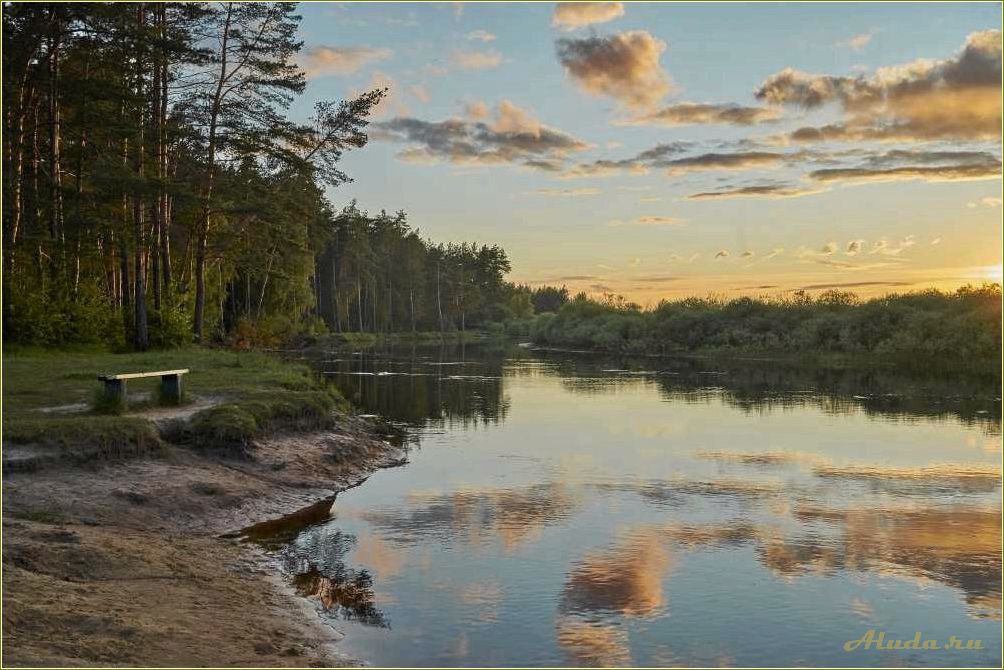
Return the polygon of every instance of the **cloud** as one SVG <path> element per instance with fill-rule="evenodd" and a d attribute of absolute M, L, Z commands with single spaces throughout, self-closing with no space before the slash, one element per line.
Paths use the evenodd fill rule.
<path fill-rule="evenodd" d="M 490 42 L 496 39 L 496 35 L 484 30 L 475 30 L 465 34 L 465 39 L 472 41 Z"/>
<path fill-rule="evenodd" d="M 417 84 L 409 86 L 409 92 L 417 99 L 424 104 L 430 103 L 431 96 L 425 86 L 420 84 Z"/>
<path fill-rule="evenodd" d="M 858 52 L 865 48 L 870 42 L 874 34 L 869 32 L 855 35 L 845 40 L 837 42 L 834 46 L 851 49 L 853 51 Z"/>
<path fill-rule="evenodd" d="M 406 16 L 402 17 L 389 16 L 384 19 L 384 22 L 388 25 L 392 26 L 411 27 L 417 27 L 419 23 L 414 12 L 409 12 Z"/>
<path fill-rule="evenodd" d="M 679 281 L 681 277 L 675 277 L 668 274 L 649 274 L 649 275 L 638 277 L 632 277 L 639 281 L 650 281 L 657 284 L 670 282 L 671 281 Z"/>
<path fill-rule="evenodd" d="M 387 89 L 387 93 L 373 109 L 370 116 L 374 119 L 387 118 L 387 117 L 405 115 L 409 113 L 408 107 L 404 103 L 398 93 L 399 89 L 395 80 L 389 75 L 383 72 L 378 71 L 373 73 L 367 84 L 361 89 L 354 89 L 349 97 L 356 97 L 367 91 L 378 89 Z"/>
<path fill-rule="evenodd" d="M 826 265 L 843 269 L 848 269 L 859 268 L 860 266 L 854 263 L 824 258 L 815 258 L 814 261 L 819 264 Z"/>
<path fill-rule="evenodd" d="M 449 73 L 449 69 L 441 65 L 429 63 L 422 66 L 421 71 L 422 74 L 430 77 L 441 77 L 445 76 Z"/>
<path fill-rule="evenodd" d="M 624 15 L 624 5 L 620 2 L 564 2 L 556 4 L 552 20 L 553 27 L 568 31 L 587 26 L 607 22 Z"/>
<path fill-rule="evenodd" d="M 1000 159 L 988 152 L 980 151 L 939 151 L 917 150 L 892 150 L 879 154 L 869 156 L 866 161 L 868 165 L 875 167 L 883 167 L 905 163 L 928 165 L 945 165 L 966 164 L 981 165 L 1000 168 Z"/>
<path fill-rule="evenodd" d="M 499 104 L 496 119 L 490 126 L 492 131 L 499 133 L 531 134 L 535 137 L 540 136 L 542 126 L 539 121 L 526 111 L 518 107 L 508 100 L 504 99 Z"/>
<path fill-rule="evenodd" d="M 774 107 L 754 107 L 731 104 L 722 104 L 682 102 L 670 105 L 649 113 L 616 122 L 616 125 L 657 125 L 672 126 L 706 124 L 712 124 L 742 126 L 751 126 L 776 121 L 782 117 L 782 111 Z"/>
<path fill-rule="evenodd" d="M 679 141 L 669 143 L 659 144 L 643 151 L 630 158 L 614 160 L 608 159 L 602 159 L 574 166 L 563 175 L 566 178 L 607 176 L 626 172 L 632 174 L 644 174 L 651 168 L 666 167 L 672 157 L 684 152 L 691 146 L 689 142 Z"/>
<path fill-rule="evenodd" d="M 740 198 L 759 197 L 775 199 L 800 197 L 822 192 L 826 189 L 787 185 L 768 184 L 770 185 L 755 185 L 725 189 L 717 191 L 703 192 L 688 195 L 686 199 L 695 200 L 726 199 Z"/>
<path fill-rule="evenodd" d="M 981 206 L 989 208 L 997 208 L 1002 206 L 1002 199 L 995 197 L 983 197 L 978 203 L 974 201 L 968 202 L 966 205 L 967 208 L 973 209 Z"/>
<path fill-rule="evenodd" d="M 476 101 L 466 104 L 464 110 L 466 116 L 472 120 L 479 121 L 487 118 L 490 116 L 491 112 L 489 105 L 483 101 Z"/>
<path fill-rule="evenodd" d="M 747 251 L 743 251 L 740 255 L 741 258 L 751 258 L 755 256 L 755 252 L 750 250 L 745 250 Z"/>
<path fill-rule="evenodd" d="M 722 249 L 717 252 L 714 256 L 715 259 L 729 257 L 730 254 L 728 250 Z"/>
<path fill-rule="evenodd" d="M 672 82 L 660 63 L 660 58 L 667 45 L 646 31 L 623 32 L 608 36 L 593 36 L 579 39 L 563 38 L 556 42 L 558 57 L 566 72 L 580 89 L 591 95 L 608 97 L 617 101 L 626 108 L 638 110 L 649 109 L 672 90 Z"/>
<path fill-rule="evenodd" d="M 895 281 L 860 281 L 856 282 L 827 283 L 819 284 L 813 284 L 800 287 L 800 290 L 833 289 L 848 288 L 855 288 L 877 286 L 904 286 L 911 285 L 911 282 Z"/>
<path fill-rule="evenodd" d="M 941 243 L 942 239 L 941 237 L 937 237 L 933 239 L 932 239 L 930 243 L 933 246 L 937 245 Z"/>
<path fill-rule="evenodd" d="M 885 239 L 881 239 L 874 243 L 872 247 L 868 252 L 870 255 L 878 254 L 886 256 L 899 256 L 902 251 L 915 245 L 915 235 L 909 235 L 901 239 L 894 247 Z"/>
<path fill-rule="evenodd" d="M 369 63 L 389 59 L 393 56 L 393 51 L 386 48 L 360 47 L 336 47 L 320 45 L 306 49 L 301 58 L 299 64 L 308 77 L 326 76 L 333 75 L 337 76 L 353 74 Z"/>
<path fill-rule="evenodd" d="M 640 217 L 636 220 L 636 224 L 650 226 L 675 225 L 682 225 L 685 221 L 679 218 L 662 216 L 653 216 L 649 215 Z"/>
<path fill-rule="evenodd" d="M 594 188 L 557 189 L 553 188 L 538 188 L 536 191 L 537 194 L 555 197 L 576 197 L 596 195 L 602 192 L 598 189 Z"/>
<path fill-rule="evenodd" d="M 495 50 L 481 51 L 465 51 L 457 49 L 452 52 L 450 56 L 450 62 L 455 67 L 464 70 L 478 70 L 489 69 L 497 67 L 502 63 L 503 58 L 501 53 Z"/>
<path fill-rule="evenodd" d="M 998 160 L 995 165 L 969 164 L 942 166 L 904 166 L 886 169 L 856 168 L 833 168 L 816 170 L 809 173 L 809 178 L 822 182 L 844 181 L 853 182 L 880 182 L 914 180 L 935 181 L 951 181 L 997 179 L 1001 179 L 1001 164 Z"/>
<path fill-rule="evenodd" d="M 850 240 L 843 249 L 846 256 L 859 256 L 863 254 L 884 256 L 885 261 L 877 263 L 862 264 L 833 258 L 841 246 L 833 241 L 824 244 L 818 251 L 802 247 L 796 250 L 795 257 L 805 262 L 813 262 L 843 269 L 862 269 L 884 267 L 907 261 L 899 257 L 901 253 L 915 244 L 915 236 L 909 234 L 893 246 L 884 238 L 875 242 L 869 250 L 865 251 L 866 244 L 864 240 Z"/>
<path fill-rule="evenodd" d="M 591 275 L 568 275 L 564 276 L 552 277 L 549 281 L 555 282 L 566 281 L 585 281 L 598 279 L 598 277 Z"/>
<path fill-rule="evenodd" d="M 970 34 L 959 52 L 945 60 L 919 60 L 903 65 L 879 68 L 871 75 L 850 76 L 811 74 L 788 68 L 768 77 L 756 92 L 757 98 L 771 104 L 789 105 L 809 109 L 829 104 L 839 104 L 847 116 L 842 122 L 818 128 L 802 128 L 792 133 L 791 139 L 798 141 L 843 140 L 847 141 L 876 140 L 923 141 L 941 139 L 967 140 L 996 139 L 1001 138 L 1001 77 L 1002 67 L 1001 32 L 995 29 Z"/>
<path fill-rule="evenodd" d="M 693 171 L 720 170 L 743 170 L 755 167 L 773 166 L 792 160 L 797 155 L 771 152 L 756 151 L 731 153 L 709 153 L 661 162 L 660 166 L 668 167 L 670 174 L 681 174 Z"/>
<path fill-rule="evenodd" d="M 371 136 L 375 139 L 409 144 L 398 156 L 400 161 L 433 164 L 441 162 L 470 165 L 519 165 L 545 171 L 559 171 L 567 154 L 587 150 L 589 145 L 561 131 L 544 125 L 508 101 L 503 101 L 496 111 L 494 119 L 473 120 L 453 118 L 440 121 L 427 121 L 406 116 L 371 124 Z"/>

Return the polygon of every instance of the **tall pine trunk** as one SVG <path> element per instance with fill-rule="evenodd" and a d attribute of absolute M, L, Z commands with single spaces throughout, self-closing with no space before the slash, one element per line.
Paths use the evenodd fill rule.
<path fill-rule="evenodd" d="M 227 76 L 230 30 L 233 13 L 233 3 L 228 3 L 226 17 L 220 43 L 220 67 L 215 92 L 210 104 L 210 113 L 206 177 L 202 197 L 202 206 L 197 228 L 197 243 L 195 259 L 196 265 L 196 296 L 194 310 L 193 328 L 195 340 L 201 342 L 203 337 L 205 301 L 205 267 L 209 228 L 210 208 L 215 176 L 215 162 L 217 147 L 217 128 L 224 92 L 224 86 Z"/>
<path fill-rule="evenodd" d="M 145 270 L 146 236 L 144 200 L 141 191 L 133 197 L 134 251 L 134 312 L 135 316 L 134 329 L 134 345 L 137 350 L 144 351 L 149 347 L 149 340 L 146 305 Z M 143 43 L 140 37 L 135 55 L 136 61 L 137 136 L 134 150 L 135 156 L 134 165 L 137 182 L 142 184 L 144 173 L 144 116 Z M 145 26 L 145 3 L 139 3 L 137 9 L 137 30 L 141 33 Z"/>
<path fill-rule="evenodd" d="M 62 207 L 61 164 L 60 92 L 59 85 L 60 72 L 59 63 L 62 34 L 62 24 L 60 19 L 56 19 L 54 33 L 50 40 L 50 45 L 48 61 L 49 72 L 49 148 L 50 210 L 50 237 L 61 244 L 64 239 Z"/>

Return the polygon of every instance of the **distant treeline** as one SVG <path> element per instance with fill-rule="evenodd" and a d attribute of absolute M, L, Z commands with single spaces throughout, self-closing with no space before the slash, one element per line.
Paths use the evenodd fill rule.
<path fill-rule="evenodd" d="M 787 298 L 761 299 L 746 297 L 733 299 L 695 298 L 663 302 L 650 311 L 612 296 L 598 302 L 581 293 L 553 314 L 545 314 L 522 323 L 521 328 L 538 344 L 643 354 L 718 351 L 789 354 L 807 356 L 823 354 L 876 355 L 926 366 L 957 364 L 989 365 L 999 369 L 1001 352 L 1001 285 L 987 283 L 979 287 L 966 286 L 950 294 L 934 290 L 860 300 L 854 294 L 831 290 L 814 297 L 799 291 Z"/>
<path fill-rule="evenodd" d="M 326 244 L 317 258 L 315 307 L 326 328 L 335 332 L 388 332 L 465 330 L 532 314 L 533 292 L 504 281 L 511 266 L 504 250 L 498 246 L 466 243 L 435 244 L 422 238 L 407 224 L 404 212 L 371 216 L 350 205 L 332 219 Z"/>

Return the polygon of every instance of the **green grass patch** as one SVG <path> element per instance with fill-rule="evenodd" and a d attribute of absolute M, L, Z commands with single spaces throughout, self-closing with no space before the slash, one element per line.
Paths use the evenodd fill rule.
<path fill-rule="evenodd" d="M 102 389 L 97 377 L 102 374 L 155 371 L 187 368 L 191 372 L 182 378 L 188 397 L 222 396 L 232 398 L 263 394 L 276 390 L 309 391 L 323 386 L 308 366 L 259 352 L 239 352 L 188 346 L 182 349 L 139 353 L 71 352 L 21 348 L 3 353 L 3 408 L 5 417 L 37 414 L 37 410 L 79 403 L 91 404 L 96 390 Z M 128 380 L 127 412 L 137 407 L 135 399 L 130 403 L 128 397 L 145 392 L 152 398 L 158 398 L 160 378 Z"/>
<path fill-rule="evenodd" d="M 348 405 L 332 384 L 314 373 L 307 365 L 266 354 L 191 347 L 178 350 L 120 354 L 94 351 L 63 352 L 20 348 L 3 355 L 3 438 L 5 443 L 56 446 L 71 452 L 113 457 L 143 454 L 160 443 L 155 425 L 135 414 L 159 401 L 160 378 L 129 380 L 125 406 L 103 399 L 103 386 L 97 378 L 100 374 L 186 369 L 183 402 L 213 397 L 224 403 L 197 413 L 187 422 L 177 422 L 163 430 L 163 438 L 196 447 L 246 451 L 255 437 L 274 431 L 319 429 L 332 424 L 335 410 L 348 410 Z M 145 392 L 151 400 L 141 401 L 135 396 Z"/>
<path fill-rule="evenodd" d="M 164 429 L 168 440 L 202 450 L 209 450 L 245 457 L 249 456 L 255 437 L 281 431 L 308 431 L 331 427 L 335 422 L 335 412 L 341 399 L 323 389 L 310 391 L 284 391 L 273 393 L 266 397 L 254 397 L 201 410 L 186 422 L 176 422 Z"/>
<path fill-rule="evenodd" d="M 63 459 L 73 462 L 136 457 L 158 451 L 162 445 L 158 432 L 152 423 L 144 419 L 129 417 L 90 416 L 66 417 L 4 419 L 3 440 L 10 444 L 28 444 L 58 448 Z"/>

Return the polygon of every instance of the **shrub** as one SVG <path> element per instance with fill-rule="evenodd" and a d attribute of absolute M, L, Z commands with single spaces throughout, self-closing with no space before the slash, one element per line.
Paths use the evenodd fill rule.
<path fill-rule="evenodd" d="M 156 349 L 168 349 L 182 346 L 190 342 L 192 338 L 191 318 L 188 312 L 179 308 L 162 305 L 161 310 L 152 310 L 148 317 L 150 347 Z"/>

